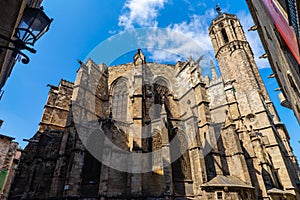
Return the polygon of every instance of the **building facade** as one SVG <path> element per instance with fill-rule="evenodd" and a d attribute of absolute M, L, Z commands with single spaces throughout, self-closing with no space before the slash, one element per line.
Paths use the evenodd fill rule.
<path fill-rule="evenodd" d="M 7 199 L 10 190 L 11 184 L 15 174 L 15 170 L 20 158 L 21 152 L 19 148 L 18 143 L 13 141 L 15 139 L 14 138 L 4 135 L 0 135 L 0 150 L 1 148 L 0 155 L 0 199 Z"/>
<path fill-rule="evenodd" d="M 171 65 L 148 62 L 140 49 L 135 55 L 132 63 L 109 67 L 104 64 L 97 64 L 90 60 L 80 65 L 75 84 L 62 80 L 58 87 L 50 85 L 50 91 L 38 132 L 34 135 L 25 149 L 10 193 L 10 199 L 182 199 L 277 199 L 299 199 L 299 167 L 289 143 L 289 135 L 270 100 L 255 63 L 252 51 L 246 39 L 240 23 L 234 14 L 221 14 L 211 22 L 209 32 L 222 75 L 220 77 L 211 61 L 211 78 L 202 75 L 201 56 L 196 62 L 193 58 Z"/>
<path fill-rule="evenodd" d="M 281 93 L 278 95 L 282 105 L 293 110 L 294 114 L 300 124 L 300 108 L 299 104 L 300 100 L 300 70 L 299 29 L 299 8 L 299 1 L 290 0 L 286 1 L 282 0 L 274 0 L 270 1 L 260 0 L 247 0 L 248 5 L 256 26 L 251 27 L 253 31 L 257 29 L 271 66 L 274 73 L 269 77 L 276 77 L 279 84 Z"/>

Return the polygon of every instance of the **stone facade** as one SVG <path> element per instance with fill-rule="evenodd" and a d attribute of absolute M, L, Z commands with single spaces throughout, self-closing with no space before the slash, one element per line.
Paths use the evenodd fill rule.
<path fill-rule="evenodd" d="M 280 34 L 274 23 L 274 21 L 268 13 L 261 0 L 247 0 L 248 5 L 255 23 L 252 29 L 257 29 L 268 58 L 274 74 L 269 76 L 276 78 L 279 84 L 281 93 L 278 95 L 282 105 L 288 108 L 292 109 L 300 124 L 300 90 L 299 92 L 300 84 L 300 71 L 299 64 L 289 49 L 286 43 Z M 272 6 L 277 6 L 281 13 L 285 16 L 287 16 L 286 3 L 283 1 L 273 0 Z M 296 40 L 293 42 L 297 43 L 297 38 L 295 34 L 295 38 L 291 38 L 291 40 Z"/>
<path fill-rule="evenodd" d="M 15 139 L 14 138 L 4 135 L 0 135 L 0 174 L 0 199 L 7 199 L 10 190 L 11 184 L 15 174 L 15 170 L 18 164 L 20 158 L 21 152 L 19 148 L 18 143 L 13 141 Z"/>
<path fill-rule="evenodd" d="M 61 81 L 59 87 L 51 86 L 39 130 L 25 149 L 10 195 L 10 199 L 188 199 L 299 199 L 299 170 L 297 161 L 290 146 L 288 133 L 284 125 L 280 120 L 268 95 L 253 58 L 253 54 L 245 37 L 239 21 L 235 15 L 221 14 L 210 24 L 209 32 L 220 68 L 222 76 L 218 76 L 215 66 L 211 63 L 212 78 L 202 75 L 201 57 L 197 60 L 190 58 L 185 62 L 177 62 L 175 66 L 148 62 L 140 49 L 135 55 L 132 63 L 109 67 L 104 64 L 97 64 L 90 60 L 80 66 L 75 83 Z"/>
<path fill-rule="evenodd" d="M 31 138 L 22 155 L 20 163 L 16 172 L 16 178 L 12 186 L 11 194 L 16 194 L 9 198 L 20 198 L 19 194 L 23 194 L 20 197 L 33 199 L 40 198 L 47 198 L 49 195 L 51 183 L 54 177 L 53 173 L 55 169 L 57 160 L 60 154 L 60 146 L 63 140 L 64 132 L 69 113 L 69 110 L 73 88 L 73 83 L 63 80 L 61 80 L 58 87 L 50 85 L 50 89 L 42 118 L 39 127 L 38 132 Z"/>

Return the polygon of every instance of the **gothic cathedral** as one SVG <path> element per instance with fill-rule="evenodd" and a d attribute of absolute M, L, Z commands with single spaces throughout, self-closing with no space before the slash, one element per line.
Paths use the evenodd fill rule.
<path fill-rule="evenodd" d="M 34 135 L 25 149 L 10 192 L 10 199 L 175 199 L 221 199 L 244 200 L 267 199 L 278 200 L 289 199 L 293 200 L 300 199 L 300 177 L 298 164 L 289 142 L 289 134 L 280 119 L 269 97 L 255 62 L 253 54 L 239 21 L 235 15 L 220 13 L 209 26 L 209 33 L 222 76 L 219 76 L 215 67 L 211 61 L 211 78 L 202 74 L 201 57 L 197 60 L 190 58 L 185 62 L 178 62 L 174 65 L 146 62 L 146 58 L 140 49 L 136 52 L 132 63 L 108 67 L 104 64 L 96 64 L 91 60 L 81 64 L 75 83 L 62 80 L 58 86 L 51 86 L 38 132 Z"/>

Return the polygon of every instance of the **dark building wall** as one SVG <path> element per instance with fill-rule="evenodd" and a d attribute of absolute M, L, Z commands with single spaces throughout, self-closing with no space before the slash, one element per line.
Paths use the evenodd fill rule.
<path fill-rule="evenodd" d="M 38 132 L 29 140 L 29 143 L 24 150 L 20 160 L 20 164 L 16 170 L 16 174 L 10 194 L 11 199 L 25 198 L 29 199 L 42 198 L 48 198 L 50 194 L 52 181 L 54 174 L 56 163 L 59 158 L 60 145 L 63 138 L 70 106 L 73 87 L 73 83 L 63 80 L 61 80 L 58 87 L 51 86 L 50 89 L 48 99 L 46 103 L 43 115 Z"/>
<path fill-rule="evenodd" d="M 289 49 L 287 44 L 284 40 L 275 26 L 273 20 L 268 13 L 263 4 L 261 0 L 247 0 L 248 5 L 254 21 L 258 28 L 258 32 L 262 41 L 264 47 L 268 56 L 269 61 L 276 78 L 281 88 L 281 93 L 278 95 L 282 105 L 291 109 L 292 109 L 300 124 L 300 90 L 299 92 L 300 84 L 300 70 L 299 65 Z M 283 6 L 282 11 L 286 13 L 286 10 L 284 11 L 285 6 Z M 295 39 L 295 45 L 297 42 Z"/>
<path fill-rule="evenodd" d="M 15 174 L 15 170 L 18 164 L 21 152 L 21 151 L 18 146 L 18 143 L 14 142 L 14 138 L 8 137 L 10 136 L 0 135 L 0 150 L 1 148 L 0 155 L 0 193 L 0 199 L 7 199 L 8 195 L 11 185 L 11 183 L 13 179 Z"/>

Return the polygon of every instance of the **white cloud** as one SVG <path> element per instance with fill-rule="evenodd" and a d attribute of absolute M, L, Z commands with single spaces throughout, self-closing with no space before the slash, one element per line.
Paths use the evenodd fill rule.
<path fill-rule="evenodd" d="M 148 50 L 151 54 L 150 59 L 156 62 L 175 62 L 179 60 L 184 60 L 191 56 L 195 59 L 209 51 L 213 50 L 210 39 L 208 35 L 208 23 L 217 15 L 213 9 L 209 9 L 202 15 L 193 15 L 187 20 L 180 23 L 170 24 L 164 29 L 149 29 L 147 35 L 139 38 L 140 46 L 147 46 Z M 122 8 L 126 11 L 119 17 L 119 26 L 124 28 L 125 31 L 132 30 L 139 27 L 143 28 L 158 27 L 158 23 L 157 18 L 161 9 L 163 9 L 168 0 L 127 0 Z M 184 0 L 190 9 L 192 9 L 192 3 L 188 0 Z M 204 5 L 196 5 L 199 6 L 206 6 Z"/>
<path fill-rule="evenodd" d="M 156 20 L 159 14 L 159 10 L 163 8 L 164 8 L 164 4 L 169 0 L 126 0 L 123 9 L 126 10 L 125 13 L 120 16 L 119 17 L 119 21 L 118 25 L 126 30 L 128 30 L 133 29 L 135 24 L 140 26 L 141 27 L 157 27 L 158 23 L 157 20 Z"/>
<path fill-rule="evenodd" d="M 254 23 L 251 14 L 247 14 L 243 11 L 237 14 L 238 18 L 239 18 L 242 25 L 247 39 L 250 44 L 251 47 L 254 54 L 256 63 L 258 68 L 260 69 L 265 68 L 270 68 L 270 66 L 268 60 L 269 59 L 259 59 L 259 55 L 260 56 L 265 53 L 265 51 L 262 45 L 257 31 L 248 31 L 249 28 L 254 25 Z"/>
<path fill-rule="evenodd" d="M 203 15 L 193 15 L 191 18 L 190 23 L 185 21 L 179 24 L 176 24 L 169 26 L 173 31 L 177 31 L 182 33 L 188 37 L 192 39 L 199 44 L 202 49 L 207 50 L 212 50 L 211 40 L 210 39 L 208 33 L 208 25 L 211 20 L 215 17 L 215 13 L 214 10 L 210 9 Z"/>
<path fill-rule="evenodd" d="M 148 44 L 151 49 L 149 49 L 150 53 L 152 54 L 151 59 L 156 62 L 176 62 L 180 58 L 184 60 L 191 56 L 195 59 L 202 55 L 205 55 L 205 58 L 210 59 L 213 55 L 213 48 L 210 39 L 208 35 L 208 25 L 211 20 L 215 17 L 215 13 L 213 9 L 208 9 L 204 15 L 192 15 L 189 21 L 184 21 L 180 23 L 171 24 L 165 29 L 167 30 L 159 33 L 160 34 L 152 35 L 148 35 Z"/>
<path fill-rule="evenodd" d="M 208 35 L 208 27 L 212 19 L 216 17 L 216 13 L 214 9 L 209 9 L 202 15 L 192 14 L 189 19 L 178 23 L 168 25 L 164 30 L 160 29 L 156 30 L 151 29 L 146 36 L 142 36 L 138 42 L 139 43 L 144 44 L 140 46 L 147 46 L 151 55 L 149 58 L 155 62 L 175 62 L 178 60 L 184 60 L 191 56 L 195 59 L 204 54 L 209 58 L 214 58 L 213 49 L 210 38 Z M 138 27 L 144 28 L 151 27 L 158 27 L 158 23 L 157 18 L 161 9 L 163 9 L 168 0 L 126 0 L 123 9 L 125 11 L 119 18 L 119 26 L 124 28 L 125 31 L 132 30 Z M 267 59 L 259 59 L 259 56 L 263 54 L 264 50 L 262 46 L 257 32 L 248 32 L 247 29 L 253 25 L 253 21 L 251 15 L 241 10 L 237 15 L 241 21 L 247 38 L 254 53 L 256 63 L 259 68 L 265 68 L 269 67 Z M 192 4 L 189 0 L 183 0 L 191 9 Z M 206 5 L 199 4 L 196 6 L 201 6 L 206 7 Z"/>

